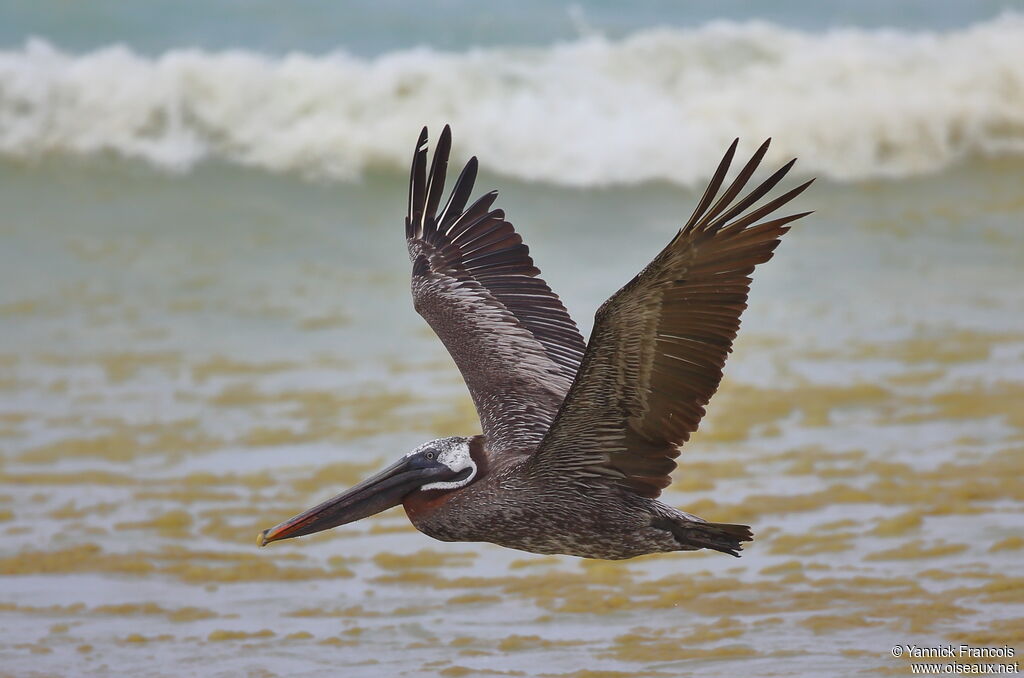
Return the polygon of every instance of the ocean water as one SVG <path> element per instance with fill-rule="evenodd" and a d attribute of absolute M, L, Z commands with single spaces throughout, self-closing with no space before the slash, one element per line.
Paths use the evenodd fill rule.
<path fill-rule="evenodd" d="M 1024 648 L 1024 72 L 1024 3 L 632 3 L 363 3 L 66 3 L 0 1 L 0 617 L 0 676 L 677 676 L 910 674 L 909 660 L 891 656 L 896 644 Z M 789 233 L 772 261 L 758 270 L 740 336 L 705 422 L 685 448 L 665 501 L 711 520 L 751 523 L 756 537 L 738 561 L 717 553 L 677 553 L 613 563 L 531 555 L 490 545 L 437 543 L 414 531 L 400 509 L 322 534 L 256 548 L 256 533 L 343 489 L 430 437 L 476 432 L 475 414 L 451 359 L 411 307 L 403 235 L 407 165 L 419 128 L 453 125 L 455 163 L 479 156 L 479 191 L 492 188 L 586 336 L 597 306 L 648 262 L 685 219 L 728 142 L 740 136 L 742 155 L 772 136 L 768 167 L 799 156 L 793 180 L 820 177 L 795 208 L 817 210 Z"/>

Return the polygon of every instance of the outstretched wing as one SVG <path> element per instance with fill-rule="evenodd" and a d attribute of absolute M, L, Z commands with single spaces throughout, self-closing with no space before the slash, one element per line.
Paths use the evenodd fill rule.
<path fill-rule="evenodd" d="M 542 279 L 529 254 L 529 250 L 501 210 L 490 210 L 498 192 L 487 193 L 467 208 L 477 171 L 477 159 L 472 157 L 460 175 L 445 206 L 439 214 L 451 141 L 449 126 L 444 128 L 427 171 L 427 129 L 421 132 L 412 163 L 406 233 L 412 268 L 412 291 L 415 308 L 442 340 L 461 372 L 474 401 L 489 448 L 494 451 L 533 450 L 547 431 L 578 369 L 585 347 L 582 337 L 561 302 Z"/>
<path fill-rule="evenodd" d="M 755 209 L 750 209 L 782 179 L 796 160 L 787 164 L 740 200 L 736 200 L 768 148 L 767 140 L 716 202 L 716 198 L 735 152 L 735 140 L 723 159 L 692 216 L 665 249 L 645 269 L 600 307 L 580 371 L 550 430 L 530 462 L 531 472 L 550 478 L 556 475 L 587 483 L 596 479 L 617 483 L 641 495 L 655 498 L 668 484 L 681 446 L 697 428 L 707 403 L 720 384 L 723 366 L 739 327 L 755 266 L 770 259 L 789 223 L 810 213 L 802 213 L 761 222 L 764 218 L 800 194 L 810 181 Z"/>

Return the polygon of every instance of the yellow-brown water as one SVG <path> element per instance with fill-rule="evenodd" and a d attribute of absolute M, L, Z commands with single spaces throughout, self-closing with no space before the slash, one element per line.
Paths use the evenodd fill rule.
<path fill-rule="evenodd" d="M 787 236 L 775 259 L 760 270 L 727 377 L 700 431 L 686 447 L 665 501 L 712 520 L 750 523 L 757 537 L 738 561 L 716 553 L 681 553 L 613 563 L 531 555 L 484 544 L 444 544 L 416 533 L 399 509 L 321 535 L 255 548 L 258 531 L 332 495 L 429 437 L 476 432 L 475 415 L 452 363 L 410 307 L 401 220 L 403 178 L 396 173 L 337 188 L 210 165 L 182 178 L 164 176 L 131 164 L 0 166 L 0 460 L 0 675 L 403 675 L 700 676 L 910 673 L 889 651 L 895 644 L 1009 646 L 1024 652 L 1024 201 L 1024 165 L 993 160 L 922 179 L 813 187 L 805 206 L 819 211 Z M 505 187 L 501 200 L 585 332 L 597 305 L 638 270 L 666 242 L 696 196 L 665 184 L 589 192 L 483 179 Z"/>

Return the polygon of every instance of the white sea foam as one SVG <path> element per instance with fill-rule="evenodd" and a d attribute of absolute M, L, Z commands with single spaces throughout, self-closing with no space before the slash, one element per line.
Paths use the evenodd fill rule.
<path fill-rule="evenodd" d="M 112 154 L 141 159 L 165 168 L 186 170 L 207 157 L 282 172 L 346 179 L 371 168 L 406 168 L 419 126 L 452 123 L 459 156 L 474 152 L 489 169 L 520 178 L 584 186 L 658 179 L 690 184 L 706 177 L 733 136 L 741 136 L 748 147 L 772 135 L 774 160 L 800 155 L 802 171 L 844 180 L 934 172 L 965 156 L 1024 153 L 1024 14 L 1008 14 L 968 28 L 945 33 L 850 29 L 804 32 L 766 23 L 713 23 L 694 30 L 653 29 L 617 41 L 589 34 L 574 42 L 538 48 L 483 48 L 455 54 L 417 48 L 366 59 L 347 54 L 270 56 L 244 51 L 173 50 L 153 59 L 116 46 L 77 56 L 37 38 L 18 50 L 0 52 L 0 155 L 29 159 L 49 154 Z"/>

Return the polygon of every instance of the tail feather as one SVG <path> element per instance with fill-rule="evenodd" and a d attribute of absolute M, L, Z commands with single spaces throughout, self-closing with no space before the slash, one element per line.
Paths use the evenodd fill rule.
<path fill-rule="evenodd" d="M 704 547 L 739 557 L 742 549 L 741 543 L 751 541 L 753 537 L 750 527 L 746 525 L 719 523 L 705 523 L 699 525 L 698 529 L 692 531 L 700 537 L 693 542 Z"/>
<path fill-rule="evenodd" d="M 654 526 L 671 531 L 676 540 L 684 547 L 691 549 L 696 548 L 704 548 L 714 550 L 734 556 L 739 558 L 742 550 L 742 542 L 752 541 L 753 535 L 749 526 L 736 524 L 701 522 L 689 520 L 665 520 L 656 522 Z"/>

